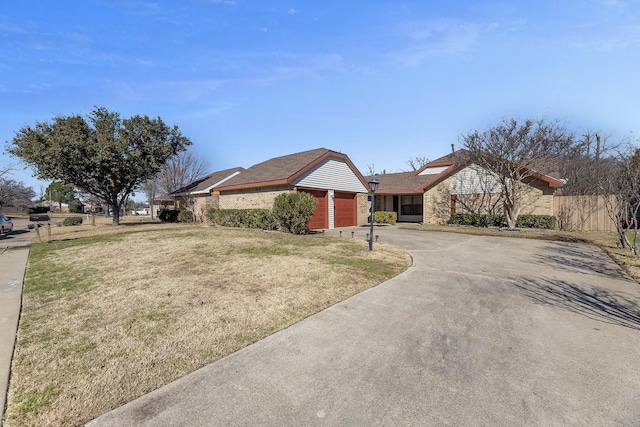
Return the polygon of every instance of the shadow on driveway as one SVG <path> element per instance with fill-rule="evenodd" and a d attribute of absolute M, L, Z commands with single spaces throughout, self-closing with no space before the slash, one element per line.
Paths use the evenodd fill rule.
<path fill-rule="evenodd" d="M 525 295 L 539 303 L 545 304 L 568 310 L 575 313 L 580 314 L 592 319 L 637 330 L 640 330 L 640 307 L 632 296 L 599 288 L 590 289 L 573 284 L 566 281 L 551 280 L 538 278 L 539 279 L 526 279 L 516 285 Z"/>

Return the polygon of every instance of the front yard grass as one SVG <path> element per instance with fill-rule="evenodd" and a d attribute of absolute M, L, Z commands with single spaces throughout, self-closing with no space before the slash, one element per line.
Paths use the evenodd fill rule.
<path fill-rule="evenodd" d="M 138 223 L 113 227 L 52 227 L 52 243 L 36 243 L 32 245 L 24 286 L 23 305 L 13 363 L 5 425 L 79 425 L 355 294 L 376 285 L 405 270 L 411 264 L 408 255 L 396 248 L 379 244 L 373 252 L 368 251 L 367 242 L 314 235 L 298 236 L 269 232 L 182 225 Z"/>

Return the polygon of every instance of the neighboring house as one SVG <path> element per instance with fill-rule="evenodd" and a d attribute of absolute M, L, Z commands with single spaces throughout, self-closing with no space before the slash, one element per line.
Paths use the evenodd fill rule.
<path fill-rule="evenodd" d="M 212 194 L 212 190 L 216 187 L 222 185 L 230 179 L 236 176 L 245 169 L 241 167 L 236 167 L 231 169 L 215 172 L 196 180 L 173 192 L 171 196 L 175 198 L 176 208 L 188 208 L 198 215 L 204 215 L 208 209 L 212 208 L 216 209 L 219 208 L 218 194 Z"/>
<path fill-rule="evenodd" d="M 270 159 L 244 170 L 210 190 L 211 195 L 218 198 L 219 209 L 241 209 L 260 208 L 271 209 L 275 198 L 284 192 L 299 191 L 307 192 L 316 198 L 318 205 L 309 223 L 309 229 L 331 229 L 339 227 L 353 226 L 367 222 L 368 213 L 367 206 L 367 198 L 368 186 L 367 182 L 348 157 L 344 154 L 324 148 L 320 148 Z"/>
<path fill-rule="evenodd" d="M 445 223 L 453 212 L 503 213 L 501 188 L 489 172 L 470 162 L 467 151 L 459 150 L 430 162 L 417 171 L 375 175 L 380 184 L 376 193 L 375 207 L 377 211 L 392 211 L 398 213 L 398 221 L 405 222 Z M 554 214 L 553 195 L 556 189 L 563 186 L 562 181 L 532 171 L 528 184 L 525 206 L 521 214 Z"/>
<path fill-rule="evenodd" d="M 155 213 L 157 216 L 161 210 L 170 209 L 175 209 L 175 204 L 174 197 L 170 195 L 166 194 L 161 195 L 156 197 L 153 201 L 151 208 Z"/>

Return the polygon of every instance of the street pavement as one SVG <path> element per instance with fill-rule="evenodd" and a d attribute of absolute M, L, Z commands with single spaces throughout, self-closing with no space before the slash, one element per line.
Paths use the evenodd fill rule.
<path fill-rule="evenodd" d="M 27 228 L 28 219 L 12 218 L 14 225 L 14 233 L 0 236 L 0 426 L 5 407 L 11 364 L 17 328 L 20 314 L 23 279 L 29 252 L 29 244 L 33 235 Z"/>
<path fill-rule="evenodd" d="M 376 227 L 379 244 L 396 244 L 409 252 L 415 262 L 407 272 L 351 298 L 96 419 L 88 426 L 193 426 L 197 425 L 262 426 L 440 426 L 444 425 L 549 426 L 571 425 L 640 426 L 640 287 L 599 249 L 571 243 L 402 230 L 395 227 Z M 343 230 L 343 238 L 364 238 L 365 228 Z M 338 236 L 337 229 L 325 233 Z"/>

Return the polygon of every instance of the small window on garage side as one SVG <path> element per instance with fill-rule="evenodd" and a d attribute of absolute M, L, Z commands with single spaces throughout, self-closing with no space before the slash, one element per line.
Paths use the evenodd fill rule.
<path fill-rule="evenodd" d="M 418 195 L 414 196 L 401 196 L 401 215 L 422 215 L 423 211 L 423 200 L 422 195 Z"/>

